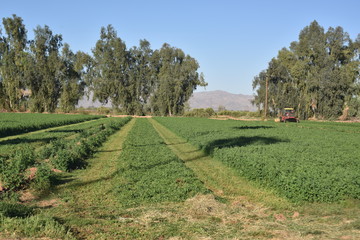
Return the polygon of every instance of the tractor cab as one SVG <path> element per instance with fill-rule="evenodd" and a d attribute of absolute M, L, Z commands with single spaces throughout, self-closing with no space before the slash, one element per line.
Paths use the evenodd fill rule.
<path fill-rule="evenodd" d="M 280 117 L 280 122 L 297 122 L 297 123 L 299 122 L 298 118 L 296 118 L 295 112 L 294 108 L 284 108 Z"/>

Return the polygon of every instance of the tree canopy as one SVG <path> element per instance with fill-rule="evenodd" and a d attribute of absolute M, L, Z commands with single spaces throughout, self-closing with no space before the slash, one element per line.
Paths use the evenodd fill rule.
<path fill-rule="evenodd" d="M 277 57 L 273 58 L 269 63 L 268 68 L 255 77 L 253 81 L 253 87 L 256 92 L 254 103 L 258 106 L 259 109 L 264 108 L 265 102 L 266 81 L 268 81 L 268 105 L 271 112 L 275 114 L 286 107 L 292 107 L 296 109 L 301 119 L 314 118 L 337 118 L 340 116 L 354 116 L 360 113 L 360 80 L 359 76 L 360 68 L 360 34 L 355 41 L 350 39 L 349 34 L 344 31 L 342 27 L 330 28 L 325 32 L 323 28 L 314 20 L 310 25 L 301 30 L 298 41 L 292 42 L 289 48 L 284 48 L 279 51 Z"/>
<path fill-rule="evenodd" d="M 152 51 L 150 42 L 144 39 L 139 41 L 139 45 L 128 49 L 124 41 L 119 37 L 112 25 L 100 28 L 100 38 L 96 43 L 91 55 L 79 51 L 75 53 L 71 51 L 69 44 L 63 42 L 62 35 L 53 33 L 49 26 L 38 26 L 34 31 L 34 39 L 27 40 L 27 31 L 21 17 L 14 15 L 8 18 L 3 18 L 4 36 L 0 28 L 0 108 L 10 111 L 20 111 L 29 109 L 34 112 L 54 112 L 57 107 L 66 112 L 72 111 L 86 91 L 93 93 L 93 101 L 97 100 L 104 104 L 111 102 L 113 107 L 125 113 L 141 115 L 149 113 L 165 115 L 182 114 L 184 110 L 184 104 L 198 86 L 206 86 L 203 75 L 198 73 L 199 63 L 180 49 L 165 43 L 161 49 Z"/>

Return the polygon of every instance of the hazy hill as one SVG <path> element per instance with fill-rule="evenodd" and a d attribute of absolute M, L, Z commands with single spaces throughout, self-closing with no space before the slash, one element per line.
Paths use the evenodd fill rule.
<path fill-rule="evenodd" d="M 189 101 L 190 107 L 191 109 L 196 108 L 207 108 L 212 107 L 216 112 L 220 106 L 224 106 L 228 110 L 256 111 L 257 109 L 251 103 L 254 97 L 252 95 L 234 94 L 224 91 L 216 90 L 218 91 L 195 92 Z"/>
<path fill-rule="evenodd" d="M 189 99 L 190 108 L 207 108 L 212 107 L 216 112 L 220 106 L 224 106 L 228 110 L 256 111 L 257 109 L 251 103 L 252 98 L 253 100 L 253 95 L 234 94 L 224 91 L 216 90 L 218 91 L 213 91 L 199 92 L 193 93 L 193 96 Z M 84 107 L 86 108 L 91 106 L 98 107 L 103 106 L 97 101 L 93 102 L 84 98 L 79 101 L 78 107 Z M 112 107 L 110 103 L 109 103 L 104 106 L 108 107 Z M 92 94 L 90 94 L 90 99 L 92 98 Z"/>

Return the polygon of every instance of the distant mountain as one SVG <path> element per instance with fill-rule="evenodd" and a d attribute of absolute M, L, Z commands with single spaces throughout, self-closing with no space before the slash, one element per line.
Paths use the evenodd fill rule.
<path fill-rule="evenodd" d="M 234 94 L 224 91 L 216 90 L 218 91 L 213 91 L 195 92 L 189 101 L 190 107 L 191 109 L 198 108 L 207 108 L 212 107 L 216 112 L 220 106 L 224 106 L 227 110 L 252 111 L 258 110 L 250 103 L 254 98 L 252 95 Z M 85 97 L 79 101 L 78 107 L 85 107 L 85 108 L 93 106 L 94 107 L 99 107 L 103 105 L 97 101 L 93 102 Z M 111 107 L 111 103 L 104 105 L 107 107 Z M 90 94 L 90 99 L 92 99 L 92 94 Z"/>
<path fill-rule="evenodd" d="M 216 112 L 220 106 L 224 106 L 226 110 L 245 111 L 255 111 L 258 109 L 250 103 L 254 98 L 252 95 L 234 94 L 224 91 L 216 90 L 218 91 L 213 91 L 197 92 L 193 93 L 193 96 L 189 99 L 190 109 L 199 108 L 213 108 Z"/>

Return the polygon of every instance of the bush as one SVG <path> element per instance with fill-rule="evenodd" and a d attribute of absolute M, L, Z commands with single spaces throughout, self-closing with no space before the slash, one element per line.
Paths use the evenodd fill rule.
<path fill-rule="evenodd" d="M 102 107 L 98 107 L 97 109 L 97 113 L 102 114 L 109 114 L 111 112 L 109 108 L 101 106 Z"/>
<path fill-rule="evenodd" d="M 50 168 L 48 164 L 43 163 L 38 166 L 35 178 L 32 183 L 32 188 L 36 189 L 34 190 L 43 191 L 47 190 L 51 187 L 53 180 L 53 173 Z"/>
<path fill-rule="evenodd" d="M 185 113 L 184 116 L 187 117 L 210 117 L 216 115 L 215 111 L 211 108 L 205 108 L 207 109 L 201 108 L 197 108 L 199 109 L 193 109 L 190 111 Z"/>
<path fill-rule="evenodd" d="M 223 110 L 225 111 L 220 111 L 216 114 L 221 115 L 225 115 L 235 117 L 260 117 L 260 114 L 257 112 L 243 111 L 239 111 Z"/>
<path fill-rule="evenodd" d="M 14 153 L 8 158 L 4 157 L 0 158 L 0 163 L 2 167 L 0 171 L 0 178 L 4 188 L 11 190 L 19 189 L 25 182 L 25 178 L 24 173 L 26 169 L 35 163 L 34 149 L 27 145 L 26 144 L 23 148 L 18 150 Z"/>

